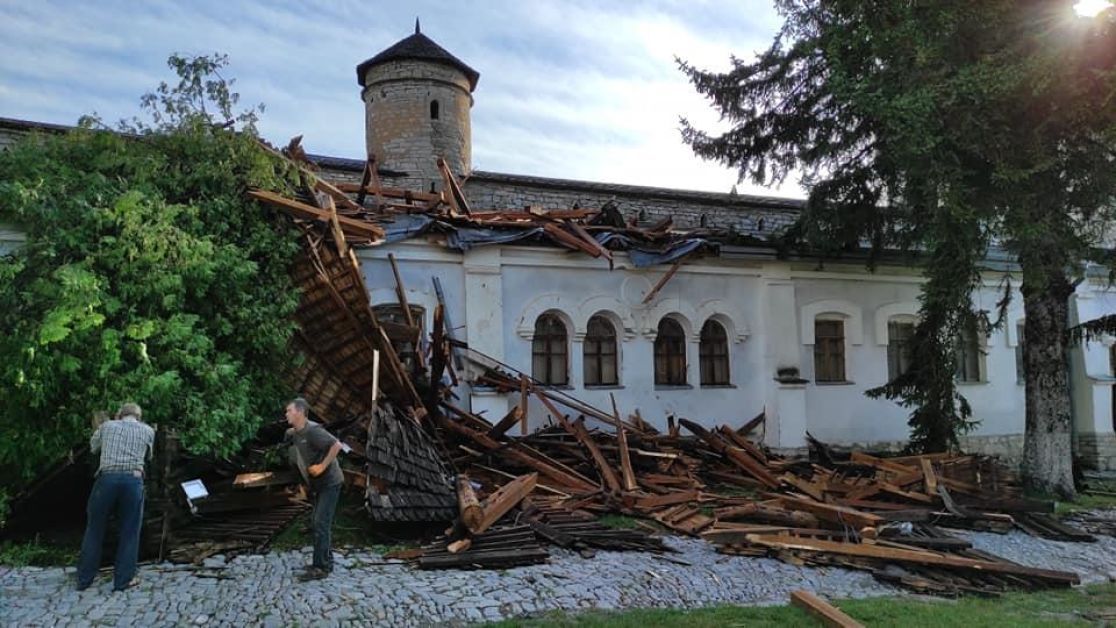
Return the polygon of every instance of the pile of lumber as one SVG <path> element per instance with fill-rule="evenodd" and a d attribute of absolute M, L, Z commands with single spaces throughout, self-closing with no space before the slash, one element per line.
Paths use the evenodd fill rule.
<path fill-rule="evenodd" d="M 400 224 L 420 224 L 431 237 L 458 238 L 469 229 L 497 229 L 611 261 L 613 247 L 658 246 L 663 253 L 689 235 L 672 231 L 669 219 L 645 228 L 624 220 L 615 207 L 553 211 L 470 207 L 458 181 L 442 163 L 443 192 L 435 193 L 389 189 L 379 184 L 374 158 L 369 160 L 360 185 L 333 184 L 312 176 L 294 141 L 286 154 L 309 174 L 298 199 L 253 192 L 254 197 L 289 214 L 304 230 L 304 261 L 296 274 L 304 296 L 298 313 L 300 349 L 310 357 L 291 378 L 334 432 L 366 435 L 348 439 L 364 472 L 348 475 L 384 512 L 408 507 L 406 496 L 419 489 L 434 500 L 423 516 L 453 519 L 445 537 L 423 551 L 421 567 L 502 567 L 546 559 L 539 540 L 587 553 L 599 549 L 664 549 L 642 531 L 613 531 L 592 520 L 595 515 L 616 514 L 639 519 L 643 526 L 707 538 L 726 553 L 777 556 L 785 560 L 861 568 L 918 590 L 943 593 L 996 591 L 1012 587 L 1057 586 L 1077 581 L 1073 574 L 1030 569 L 975 551 L 937 526 L 1004 532 L 1016 528 L 1053 538 L 1081 540 L 1088 536 L 1050 519 L 1051 503 L 1022 499 L 1015 477 L 986 457 L 942 454 L 888 458 L 857 452 L 845 455 L 815 440 L 810 458 L 792 459 L 775 455 L 750 437 L 764 421 L 763 414 L 739 426 L 706 424 L 673 416 L 649 423 L 636 410 L 624 417 L 615 403 L 603 410 L 554 389 L 457 341 L 443 303 L 436 308 L 428 342 L 422 343 L 417 323 L 377 321 L 352 246 L 383 241 Z M 518 400 L 505 416 L 487 419 L 462 407 L 454 391 L 463 384 L 492 388 Z M 402 342 L 425 347 L 413 364 L 403 364 L 392 345 Z M 409 318 L 406 289 L 390 257 L 399 305 Z M 651 299 L 673 271 L 646 296 Z M 391 412 L 376 410 L 386 400 Z M 528 434 L 527 425 L 545 425 Z"/>

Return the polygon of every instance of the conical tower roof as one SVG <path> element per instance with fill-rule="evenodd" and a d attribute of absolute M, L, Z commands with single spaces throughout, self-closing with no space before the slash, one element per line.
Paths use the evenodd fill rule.
<path fill-rule="evenodd" d="M 470 91 L 474 90 L 479 79 L 479 73 L 420 32 L 418 20 L 414 34 L 403 39 L 374 56 L 359 64 L 356 69 L 358 81 L 361 87 L 365 87 L 365 75 L 370 67 L 386 62 L 400 60 L 416 60 L 442 64 L 456 68 L 465 74 L 470 84 Z"/>

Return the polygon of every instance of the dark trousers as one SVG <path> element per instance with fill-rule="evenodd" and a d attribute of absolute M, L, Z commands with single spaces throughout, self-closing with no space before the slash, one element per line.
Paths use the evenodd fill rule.
<path fill-rule="evenodd" d="M 312 565 L 326 571 L 332 571 L 333 563 L 331 548 L 332 526 L 342 484 L 338 484 L 313 490 L 312 495 L 313 504 L 312 521 L 313 543 L 314 548 Z"/>
<path fill-rule="evenodd" d="M 144 489 L 142 479 L 132 472 L 102 472 L 96 478 L 87 504 L 87 523 L 82 544 L 77 571 L 77 586 L 84 589 L 91 584 L 100 566 L 105 532 L 110 514 L 116 512 L 119 522 L 119 536 L 114 565 L 114 590 L 123 589 L 135 575 L 137 562 L 144 501 Z"/>

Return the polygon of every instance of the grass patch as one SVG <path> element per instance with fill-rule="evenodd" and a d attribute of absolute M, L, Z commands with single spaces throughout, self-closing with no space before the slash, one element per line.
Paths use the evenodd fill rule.
<path fill-rule="evenodd" d="M 1085 492 L 1079 493 L 1074 501 L 1066 502 L 1060 501 L 1056 502 L 1055 516 L 1065 517 L 1081 511 L 1116 508 L 1116 482 L 1093 480 L 1089 480 L 1087 489 L 1114 494 L 1112 495 L 1095 495 Z"/>
<path fill-rule="evenodd" d="M 607 514 L 599 517 L 598 522 L 610 528 L 617 529 L 642 529 L 639 523 L 640 519 L 624 515 Z"/>
<path fill-rule="evenodd" d="M 894 626 L 904 628 L 933 628 L 957 625 L 969 628 L 989 628 L 1007 626 L 1027 628 L 1072 625 L 1093 625 L 1116 614 L 1116 584 L 1110 583 L 1081 588 L 1052 590 L 1030 593 L 1013 593 L 992 599 L 970 597 L 957 600 L 945 600 L 933 598 L 880 598 L 841 601 L 836 604 L 842 611 L 868 626 Z M 573 615 L 551 614 L 528 620 L 511 620 L 487 625 L 501 628 L 517 626 L 531 627 L 572 626 L 598 628 L 644 628 L 648 626 L 676 626 L 717 628 L 729 626 L 800 626 L 821 625 L 802 610 L 789 606 L 771 607 L 744 607 L 724 606 L 693 610 L 643 609 L 615 613 L 595 612 Z"/>
<path fill-rule="evenodd" d="M 23 541 L 5 541 L 0 544 L 0 565 L 16 567 L 35 566 L 71 566 L 77 563 L 80 545 L 48 543 L 43 543 L 37 535 L 34 539 Z"/>

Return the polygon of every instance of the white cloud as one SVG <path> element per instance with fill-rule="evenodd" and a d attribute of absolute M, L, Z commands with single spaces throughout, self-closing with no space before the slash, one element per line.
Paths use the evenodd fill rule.
<path fill-rule="evenodd" d="M 267 103 L 261 131 L 278 143 L 300 133 L 311 151 L 355 158 L 364 154 L 363 112 L 354 70 L 355 65 L 411 33 L 416 13 L 423 19 L 423 32 L 481 73 L 473 114 L 474 166 L 480 169 L 545 176 L 720 191 L 726 191 L 737 181 L 734 171 L 696 158 L 680 139 L 677 119 L 683 115 L 703 128 L 717 128 L 717 116 L 687 82 L 674 63 L 675 54 L 701 67 L 724 69 L 732 53 L 745 57 L 768 45 L 780 21 L 771 8 L 753 3 L 669 0 L 603 4 L 584 0 L 463 3 L 338 0 L 326 3 L 130 2 L 111 0 L 95 3 L 55 1 L 0 5 L 0 115 L 66 123 L 96 109 L 107 121 L 135 114 L 139 95 L 172 78 L 164 60 L 172 52 L 202 54 L 218 51 L 228 54 L 243 104 Z M 795 185 L 778 192 L 741 184 L 741 192 L 801 194 Z"/>

